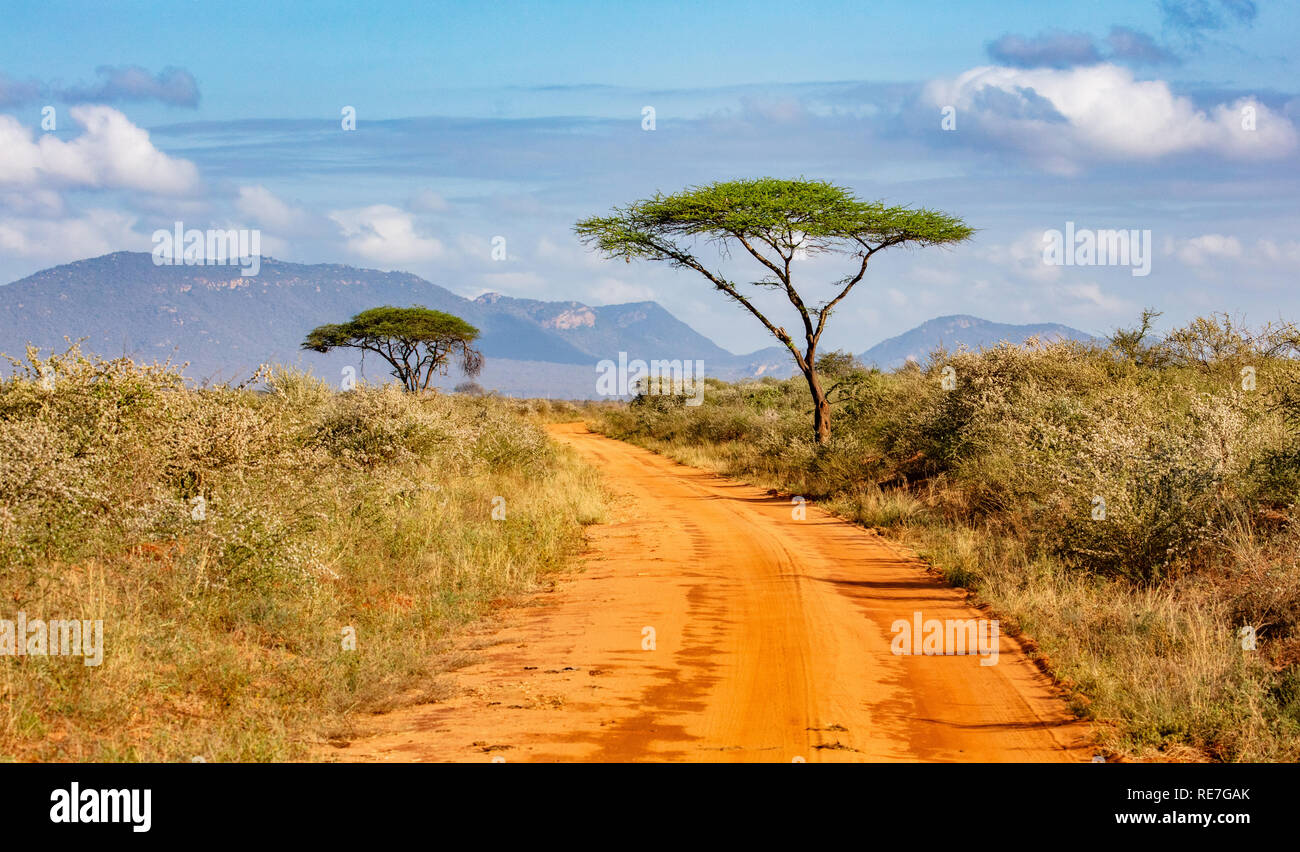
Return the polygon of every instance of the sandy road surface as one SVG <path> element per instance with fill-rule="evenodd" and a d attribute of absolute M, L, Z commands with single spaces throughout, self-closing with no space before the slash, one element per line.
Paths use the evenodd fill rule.
<path fill-rule="evenodd" d="M 877 536 L 807 505 L 805 520 L 793 520 L 790 501 L 589 432 L 580 423 L 551 426 L 551 434 L 603 471 L 619 500 L 612 523 L 593 527 L 586 569 L 468 638 L 480 661 L 456 673 L 458 694 L 446 702 L 398 711 L 376 720 L 377 733 L 323 755 L 332 760 L 431 761 L 987 761 L 1088 761 L 1087 728 L 1072 718 L 1055 690 L 1012 640 L 1002 636 L 997 665 L 980 666 L 980 657 L 891 654 L 891 625 L 899 618 L 984 618 L 953 591 Z"/>

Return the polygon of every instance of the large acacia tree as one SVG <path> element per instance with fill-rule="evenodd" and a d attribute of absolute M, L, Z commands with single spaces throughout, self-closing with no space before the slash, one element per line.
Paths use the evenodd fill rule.
<path fill-rule="evenodd" d="M 974 231 L 960 219 L 938 212 L 860 201 L 848 190 L 826 182 L 764 178 L 715 183 L 666 196 L 661 194 L 577 223 L 574 229 L 583 242 L 612 258 L 649 259 L 696 271 L 728 297 L 739 303 L 788 349 L 806 379 L 812 395 L 816 442 L 825 443 L 830 437 L 830 404 L 817 369 L 817 347 L 832 311 L 864 277 L 871 257 L 887 247 L 902 245 L 928 246 L 955 243 L 968 239 Z M 784 292 L 803 325 L 793 336 L 762 313 L 738 285 L 700 259 L 695 248 L 701 240 L 719 245 L 724 254 L 743 250 L 762 266 L 761 278 L 747 283 Z M 795 288 L 794 261 L 826 253 L 848 258 L 848 275 L 832 282 L 822 301 L 812 302 Z"/>
<path fill-rule="evenodd" d="M 391 365 L 393 375 L 400 380 L 407 391 L 417 392 L 426 390 L 436 370 L 445 374 L 448 363 L 454 358 L 466 376 L 475 376 L 481 370 L 482 354 L 470 346 L 479 336 L 479 330 L 457 316 L 418 306 L 407 308 L 384 306 L 363 311 L 345 323 L 319 326 L 308 334 L 301 348 L 325 353 L 337 348 L 354 348 L 376 353 Z"/>

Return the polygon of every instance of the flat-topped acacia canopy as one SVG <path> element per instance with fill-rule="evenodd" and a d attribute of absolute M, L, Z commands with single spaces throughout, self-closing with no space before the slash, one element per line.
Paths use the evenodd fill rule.
<path fill-rule="evenodd" d="M 824 181 L 760 178 L 714 183 L 640 201 L 613 210 L 610 215 L 584 219 L 574 226 L 582 242 L 612 258 L 655 260 L 695 270 L 726 295 L 743 306 L 789 349 L 808 382 L 814 401 L 814 433 L 819 444 L 829 439 L 829 404 L 818 374 L 815 352 L 829 316 L 865 274 L 870 258 L 879 250 L 898 245 L 934 246 L 967 241 L 974 231 L 960 219 L 936 211 L 861 201 L 848 190 Z M 762 265 L 767 274 L 751 285 L 783 290 L 802 321 L 804 344 L 802 350 L 782 326 L 775 325 L 741 292 L 737 284 L 705 266 L 693 251 L 698 239 L 720 244 L 725 251 L 738 245 Z M 796 257 L 836 253 L 855 259 L 849 275 L 833 282 L 830 297 L 810 308 L 794 285 L 791 270 Z"/>
<path fill-rule="evenodd" d="M 319 326 L 307 335 L 302 348 L 326 353 L 336 348 L 355 348 L 375 352 L 392 365 L 392 372 L 409 392 L 426 390 L 435 370 L 445 373 L 449 358 L 456 356 L 462 371 L 468 376 L 476 376 L 482 367 L 483 355 L 469 346 L 479 335 L 478 329 L 456 316 L 420 306 L 405 308 L 383 306 L 361 312 L 345 323 Z"/>

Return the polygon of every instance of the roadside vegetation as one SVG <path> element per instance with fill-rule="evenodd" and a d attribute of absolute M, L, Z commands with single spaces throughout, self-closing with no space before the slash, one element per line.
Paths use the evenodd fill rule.
<path fill-rule="evenodd" d="M 982 351 L 935 352 L 927 362 L 886 373 L 863 368 L 842 352 L 821 355 L 833 406 L 833 437 L 820 447 L 806 429 L 813 402 L 803 377 L 709 384 L 700 407 L 686 406 L 684 396 L 641 394 L 627 407 L 599 411 L 596 428 L 679 459 L 810 499 L 915 549 L 948 579 L 992 607 L 1005 629 L 1032 637 L 1031 649 L 1067 689 L 1080 716 L 1100 721 L 1103 750 L 1140 759 L 1300 761 L 1300 455 L 1300 330 L 1286 322 L 1251 331 L 1222 316 L 1205 317 L 1157 342 L 1149 336 L 1150 312 L 1139 328 L 1117 332 L 1108 343 L 1009 344 Z"/>
<path fill-rule="evenodd" d="M 581 546 L 583 525 L 600 521 L 605 502 L 594 473 L 549 443 L 537 421 L 557 417 L 556 405 L 465 395 L 404 393 L 394 385 L 339 392 L 303 373 L 275 368 L 242 386 L 188 387 L 173 367 L 95 358 L 73 349 L 46 358 L 31 350 L 0 388 L 0 617 L 103 619 L 103 663 L 86 667 L 79 656 L 0 657 L 0 758 L 12 760 L 143 761 L 271 761 L 309 757 L 320 742 L 350 735 L 359 716 L 445 695 L 443 672 L 460 664 L 448 641 L 458 627 L 543 584 Z"/>
<path fill-rule="evenodd" d="M 789 352 L 808 385 L 815 443 L 824 444 L 829 440 L 831 403 L 821 373 L 820 342 L 829 317 L 865 276 L 872 256 L 895 247 L 947 247 L 970 239 L 975 231 L 962 220 L 938 211 L 862 201 L 846 188 L 823 181 L 763 178 L 710 183 L 669 195 L 660 194 L 576 223 L 575 232 L 580 240 L 609 259 L 656 261 L 698 273 L 706 283 L 753 316 Z M 726 253 L 746 254 L 759 264 L 761 279 L 750 282 L 750 286 L 783 292 L 802 324 L 793 335 L 770 320 L 737 284 L 696 254 L 702 241 Z M 826 302 L 814 302 L 795 267 L 815 256 L 839 258 L 847 275 L 835 281 Z"/>

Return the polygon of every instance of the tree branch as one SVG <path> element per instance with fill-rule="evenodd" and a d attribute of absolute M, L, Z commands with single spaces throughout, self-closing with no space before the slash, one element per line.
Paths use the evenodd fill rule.
<path fill-rule="evenodd" d="M 799 313 L 804 323 L 806 336 L 810 343 L 813 339 L 813 328 L 809 314 L 801 298 L 792 285 L 790 275 L 790 264 L 793 254 L 793 250 L 790 257 L 786 257 L 775 245 L 774 241 L 764 238 L 764 242 L 773 247 L 784 260 L 784 270 L 769 262 L 767 258 L 751 246 L 744 236 L 738 233 L 733 233 L 736 239 L 745 247 L 748 252 L 776 274 L 786 293 L 789 300 Z"/>
<path fill-rule="evenodd" d="M 704 276 L 718 289 L 742 305 L 753 315 L 792 353 L 801 369 L 806 370 L 804 357 L 794 345 L 788 333 L 774 325 L 754 306 L 736 290 L 734 285 L 714 274 L 706 268 L 693 256 L 672 244 L 671 248 L 657 244 L 655 248 L 681 265 L 695 270 Z"/>

